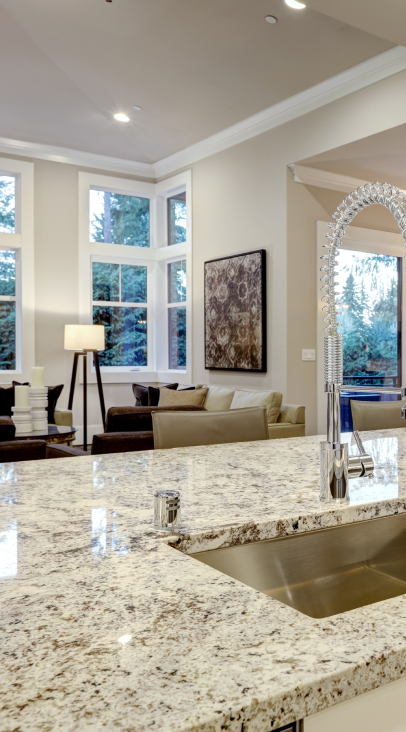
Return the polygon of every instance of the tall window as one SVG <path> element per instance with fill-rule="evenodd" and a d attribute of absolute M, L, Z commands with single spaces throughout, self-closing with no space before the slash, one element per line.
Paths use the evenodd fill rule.
<path fill-rule="evenodd" d="M 0 232 L 5 233 L 15 233 L 16 227 L 15 223 L 16 197 L 16 180 L 15 176 L 4 175 L 0 175 Z"/>
<path fill-rule="evenodd" d="M 17 252 L 14 250 L 0 250 L 0 370 L 16 370 L 17 312 Z"/>
<path fill-rule="evenodd" d="M 167 210 L 168 232 L 168 245 L 186 242 L 187 234 L 187 219 L 186 196 L 186 191 L 167 198 Z"/>
<path fill-rule="evenodd" d="M 131 264 L 123 264 L 93 261 L 92 267 L 93 324 L 105 325 L 106 343 L 106 349 L 99 354 L 100 366 L 126 366 L 130 367 L 147 366 L 148 362 L 147 328 L 148 322 L 147 289 L 147 267 Z"/>
<path fill-rule="evenodd" d="M 338 295 L 340 303 L 340 320 L 342 324 L 339 330 L 343 333 L 344 357 L 344 384 L 401 386 L 401 318 L 402 258 L 393 256 L 346 250 L 341 250 L 339 260 Z"/>
<path fill-rule="evenodd" d="M 105 325 L 106 349 L 98 354 L 106 383 L 131 383 L 134 378 L 133 370 L 142 371 L 144 380 L 157 381 L 171 378 L 167 372 L 176 370 L 176 379 L 186 383 L 191 380 L 191 345 L 190 341 L 191 281 L 186 284 L 186 272 L 190 278 L 192 244 L 191 191 L 191 171 L 186 171 L 156 183 L 131 180 L 85 172 L 79 172 L 79 322 Z M 91 382 L 95 376 L 92 370 L 88 375 Z"/>
<path fill-rule="evenodd" d="M 150 247 L 150 200 L 139 196 L 127 195 L 91 189 L 90 194 L 90 242 L 102 242 L 129 246 Z"/>
<path fill-rule="evenodd" d="M 167 265 L 168 289 L 168 365 L 169 369 L 184 369 L 186 366 L 186 260 L 172 262 Z"/>

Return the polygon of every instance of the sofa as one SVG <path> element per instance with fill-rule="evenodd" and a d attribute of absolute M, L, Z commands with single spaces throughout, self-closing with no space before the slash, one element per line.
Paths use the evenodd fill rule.
<path fill-rule="evenodd" d="M 105 433 L 93 436 L 92 451 L 93 455 L 123 452 L 130 452 L 154 449 L 152 421 L 152 413 L 158 411 L 196 411 L 200 410 L 212 412 L 261 406 L 266 406 L 269 439 L 274 439 L 305 436 L 305 407 L 297 405 L 282 405 L 282 393 L 274 391 L 267 391 L 232 389 L 224 387 L 210 386 L 207 393 L 203 406 L 189 405 L 167 406 L 163 407 L 155 406 L 114 407 L 107 411 Z M 204 388 L 204 385 L 195 385 L 196 389 Z"/>
<path fill-rule="evenodd" d="M 274 439 L 305 436 L 305 407 L 298 405 L 282 404 L 283 397 L 281 393 L 273 390 L 267 390 L 239 389 L 231 387 L 209 386 L 209 390 L 203 407 L 209 411 L 222 411 L 237 408 L 246 408 L 256 406 L 267 406 L 269 439 Z M 205 385 L 197 384 L 196 389 Z"/>

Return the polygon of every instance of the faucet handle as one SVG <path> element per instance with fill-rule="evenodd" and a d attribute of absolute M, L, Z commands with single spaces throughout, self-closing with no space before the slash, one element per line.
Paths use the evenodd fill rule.
<path fill-rule="evenodd" d="M 363 473 L 362 477 L 372 477 L 374 470 L 374 465 L 372 457 L 367 453 L 364 446 L 361 438 L 358 431 L 354 430 L 353 434 L 359 453 L 359 457 L 363 466 Z"/>

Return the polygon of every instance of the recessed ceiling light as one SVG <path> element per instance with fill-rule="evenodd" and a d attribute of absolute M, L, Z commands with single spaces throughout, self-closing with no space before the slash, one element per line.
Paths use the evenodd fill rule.
<path fill-rule="evenodd" d="M 275 24 L 277 22 L 277 18 L 273 16 L 269 15 L 265 17 L 265 19 L 266 21 L 271 24 Z"/>
<path fill-rule="evenodd" d="M 137 111 L 141 111 L 142 109 L 142 107 L 137 105 L 135 105 L 134 104 L 133 109 Z"/>
<path fill-rule="evenodd" d="M 285 0 L 285 3 L 290 7 L 296 9 L 302 9 L 306 7 L 306 5 L 296 0 Z"/>
<path fill-rule="evenodd" d="M 116 113 L 118 114 L 114 114 L 114 119 L 121 122 L 127 122 L 129 121 L 129 117 L 126 115 L 122 113 Z"/>

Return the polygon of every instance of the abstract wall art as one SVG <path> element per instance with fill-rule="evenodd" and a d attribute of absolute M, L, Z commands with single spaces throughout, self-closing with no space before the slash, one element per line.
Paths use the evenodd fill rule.
<path fill-rule="evenodd" d="M 266 250 L 258 250 L 204 262 L 205 316 L 205 369 L 266 372 Z"/>

